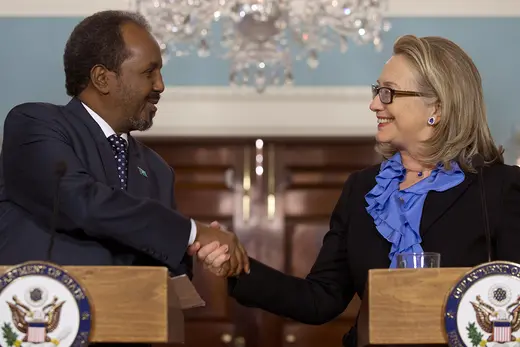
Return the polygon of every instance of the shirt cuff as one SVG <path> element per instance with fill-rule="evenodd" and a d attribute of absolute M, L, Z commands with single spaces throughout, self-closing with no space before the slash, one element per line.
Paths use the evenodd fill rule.
<path fill-rule="evenodd" d="M 191 246 L 195 241 L 197 233 L 197 227 L 194 220 L 192 219 L 190 219 L 191 223 L 191 231 L 189 239 L 188 246 Z"/>

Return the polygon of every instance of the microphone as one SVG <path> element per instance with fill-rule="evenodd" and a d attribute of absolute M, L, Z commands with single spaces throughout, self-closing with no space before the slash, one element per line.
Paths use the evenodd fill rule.
<path fill-rule="evenodd" d="M 484 158 L 478 153 L 472 157 L 472 165 L 478 172 L 478 180 L 480 192 L 481 208 L 484 221 L 484 227 L 486 239 L 488 259 L 488 262 L 491 262 L 492 258 L 491 231 L 490 231 L 489 220 L 487 206 L 487 201 L 485 191 L 484 181 L 483 168 L 485 163 Z"/>
<path fill-rule="evenodd" d="M 57 223 L 59 216 L 59 188 L 61 181 L 67 170 L 67 164 L 63 161 L 57 162 L 55 167 L 56 183 L 54 194 L 53 207 L 53 211 L 51 219 L 51 236 L 47 252 L 47 261 L 51 261 L 51 256 L 54 244 L 54 238 L 56 233 Z"/>

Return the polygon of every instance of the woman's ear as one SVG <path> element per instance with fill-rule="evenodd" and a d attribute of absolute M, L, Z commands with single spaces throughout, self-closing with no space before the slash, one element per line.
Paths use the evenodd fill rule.
<path fill-rule="evenodd" d="M 436 119 L 435 124 L 438 124 L 442 117 L 441 106 L 441 104 L 440 103 L 436 103 L 433 109 L 433 114 L 432 112 L 431 117 L 433 117 Z"/>

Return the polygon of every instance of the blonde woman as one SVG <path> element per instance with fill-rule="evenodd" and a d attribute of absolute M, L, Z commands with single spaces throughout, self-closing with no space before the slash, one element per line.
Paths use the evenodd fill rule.
<path fill-rule="evenodd" d="M 376 84 L 372 87 L 373 97 L 370 107 L 378 121 L 377 150 L 386 158 L 381 164 L 352 174 L 348 179 L 330 219 L 330 230 L 324 238 L 323 245 L 314 265 L 305 280 L 281 273 L 251 258 L 251 273 L 229 278 L 230 294 L 240 303 L 309 324 L 324 324 L 343 312 L 356 292 L 362 299 L 369 269 L 395 267 L 397 254 L 408 252 L 440 252 L 442 267 L 473 266 L 488 261 L 488 244 L 492 258 L 520 262 L 520 168 L 504 165 L 501 151 L 493 142 L 488 128 L 480 74 L 470 58 L 458 45 L 444 38 L 405 36 L 398 39 L 394 46 L 394 54 L 385 65 Z M 214 274 L 225 273 L 219 269 L 227 266 L 225 248 L 214 244 L 199 249 L 198 256 Z M 483 219 L 476 163 L 483 165 L 491 239 L 487 242 Z M 355 345 L 355 328 L 342 340 L 345 346 Z"/>

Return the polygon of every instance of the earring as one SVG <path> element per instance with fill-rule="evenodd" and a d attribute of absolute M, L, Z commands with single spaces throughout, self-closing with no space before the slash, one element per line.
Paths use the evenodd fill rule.
<path fill-rule="evenodd" d="M 434 125 L 436 119 L 435 116 L 433 116 L 429 118 L 427 122 L 428 122 L 429 125 Z"/>

